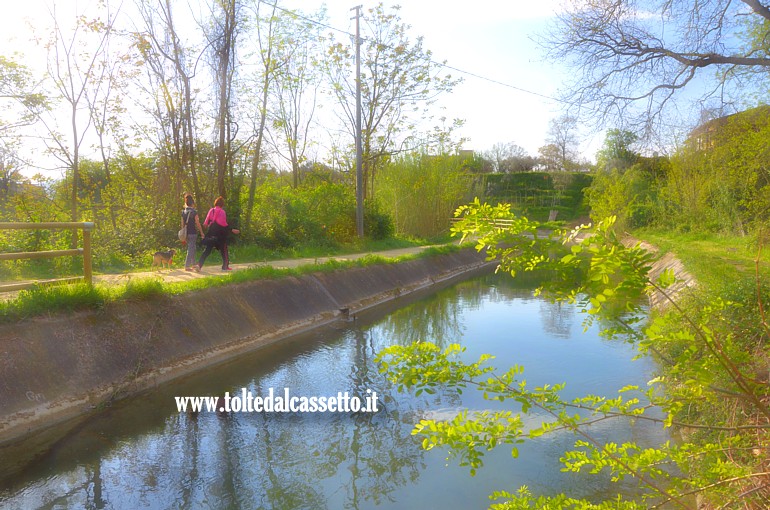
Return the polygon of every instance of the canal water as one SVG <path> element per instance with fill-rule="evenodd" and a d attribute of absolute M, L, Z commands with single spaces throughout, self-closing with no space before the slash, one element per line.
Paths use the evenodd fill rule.
<path fill-rule="evenodd" d="M 416 396 L 396 392 L 379 373 L 372 360 L 383 347 L 423 340 L 443 345 L 457 342 L 468 348 L 464 356 L 470 362 L 483 353 L 495 354 L 494 366 L 523 365 L 529 385 L 567 383 L 565 395 L 612 394 L 627 384 L 646 384 L 654 368 L 649 360 L 632 361 L 632 346 L 600 338 L 595 327 L 583 332 L 582 317 L 572 306 L 549 303 L 516 286 L 508 276 L 487 275 L 365 314 L 261 350 L 103 410 L 48 447 L 0 458 L 0 508 L 38 509 L 168 509 L 306 509 L 487 508 L 493 490 L 514 491 L 524 484 L 537 494 L 568 493 L 597 499 L 620 492 L 633 494 L 634 486 L 611 483 L 607 477 L 562 473 L 559 457 L 576 439 L 568 433 L 557 433 L 521 447 L 519 458 L 514 459 L 508 446 L 488 454 L 474 478 L 439 449 L 423 451 L 420 438 L 410 435 L 414 424 L 424 418 L 450 418 L 463 409 L 479 411 L 504 408 L 510 404 L 490 403 L 470 389 L 459 395 L 446 391 Z M 288 390 L 295 396 L 370 395 L 376 391 L 380 410 L 376 413 L 232 413 L 226 417 L 205 411 L 196 416 L 177 412 L 174 396 L 239 394 L 244 387 L 255 396 Z M 622 419 L 604 421 L 589 430 L 605 441 L 635 441 L 642 446 L 659 444 L 668 438 L 657 427 Z M 524 418 L 526 423 L 536 423 L 538 416 Z"/>

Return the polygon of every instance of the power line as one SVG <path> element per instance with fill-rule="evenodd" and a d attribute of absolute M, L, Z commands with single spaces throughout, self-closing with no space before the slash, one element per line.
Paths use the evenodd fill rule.
<path fill-rule="evenodd" d="M 445 62 L 438 62 L 434 60 L 429 60 L 432 64 L 478 79 L 521 92 L 559 103 L 566 103 L 566 101 L 536 92 L 492 78 L 446 64 Z M 351 38 L 355 39 L 356 35 L 347 31 L 321 22 L 305 16 L 295 11 L 281 7 L 266 0 L 257 0 L 261 3 L 277 9 L 290 15 L 308 22 L 345 35 Z M 361 37 L 361 41 L 366 40 Z M 394 49 L 390 46 L 389 49 Z"/>
<path fill-rule="evenodd" d="M 355 37 L 354 34 L 330 25 L 321 22 L 303 15 L 295 11 L 281 7 L 266 0 L 256 0 L 260 3 L 276 9 L 297 18 L 308 22 L 328 29 L 334 31 L 339 32 L 348 36 L 352 38 Z"/>
<path fill-rule="evenodd" d="M 454 71 L 479 79 L 525 93 L 556 102 L 566 102 L 560 99 L 549 96 L 532 91 L 507 83 L 491 78 L 468 71 L 457 68 L 446 64 L 446 63 L 431 61 L 433 63 Z"/>

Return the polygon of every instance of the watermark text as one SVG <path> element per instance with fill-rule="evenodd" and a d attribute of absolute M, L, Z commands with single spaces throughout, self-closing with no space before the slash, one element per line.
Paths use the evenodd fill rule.
<path fill-rule="evenodd" d="M 245 387 L 238 393 L 225 392 L 224 396 L 175 396 L 177 411 L 181 413 L 188 412 L 198 413 L 203 411 L 225 413 L 345 413 L 375 413 L 379 411 L 377 393 L 367 388 L 365 396 L 350 395 L 347 391 L 328 396 L 293 396 L 289 388 L 285 388 L 281 391 L 277 392 L 270 387 L 266 395 L 255 395 Z"/>

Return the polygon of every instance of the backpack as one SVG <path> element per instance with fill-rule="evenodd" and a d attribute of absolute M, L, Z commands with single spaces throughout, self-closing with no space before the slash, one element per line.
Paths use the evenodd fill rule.
<path fill-rule="evenodd" d="M 187 240 L 187 224 L 189 217 L 190 210 L 186 212 L 187 216 L 184 216 L 184 222 L 183 226 L 178 232 L 178 237 L 181 242 L 186 242 Z"/>

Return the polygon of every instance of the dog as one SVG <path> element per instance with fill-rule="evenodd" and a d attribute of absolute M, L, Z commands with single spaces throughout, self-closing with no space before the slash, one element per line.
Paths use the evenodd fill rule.
<path fill-rule="evenodd" d="M 152 267 L 159 266 L 162 271 L 164 263 L 169 270 L 173 262 L 173 257 L 177 250 L 171 249 L 167 251 L 159 251 L 154 253 Z"/>

